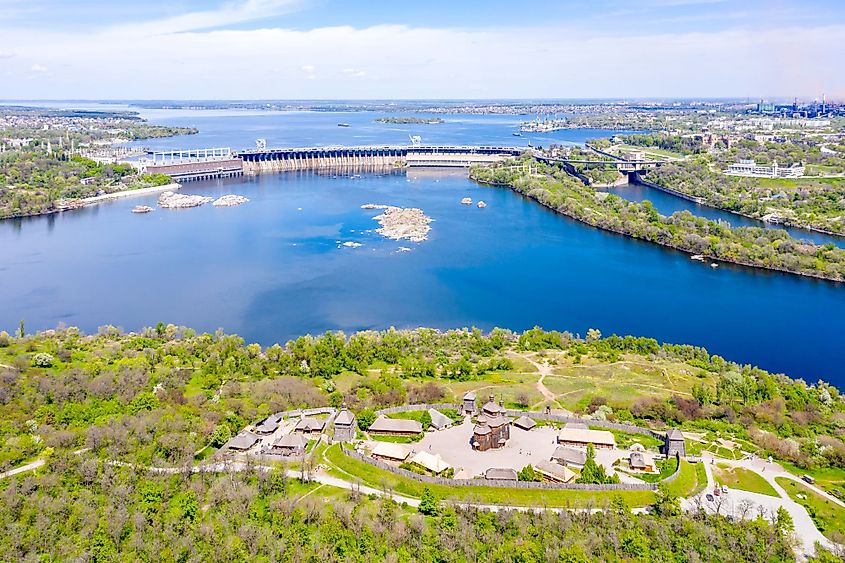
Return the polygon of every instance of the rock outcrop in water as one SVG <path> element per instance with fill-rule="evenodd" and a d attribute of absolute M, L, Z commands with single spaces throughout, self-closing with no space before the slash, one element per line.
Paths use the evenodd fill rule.
<path fill-rule="evenodd" d="M 200 206 L 213 201 L 213 198 L 205 196 L 182 194 L 178 194 L 169 191 L 161 194 L 158 201 L 159 208 L 187 208 Z"/>
<path fill-rule="evenodd" d="M 235 206 L 246 203 L 250 200 L 240 195 L 229 194 L 222 196 L 213 202 L 213 206 L 218 207 L 224 207 Z"/>
<path fill-rule="evenodd" d="M 414 242 L 421 242 L 427 240 L 427 234 L 431 229 L 429 225 L 431 218 L 425 215 L 420 208 L 404 208 L 393 206 L 370 204 L 364 204 L 361 209 L 384 209 L 383 213 L 373 217 L 382 226 L 375 231 L 387 238 L 395 240 L 405 239 Z"/>

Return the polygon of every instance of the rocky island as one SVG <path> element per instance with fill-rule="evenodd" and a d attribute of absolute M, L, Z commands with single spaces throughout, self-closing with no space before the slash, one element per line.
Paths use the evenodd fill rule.
<path fill-rule="evenodd" d="M 413 242 L 421 242 L 427 240 L 427 234 L 431 229 L 429 225 L 432 219 L 424 214 L 420 208 L 404 208 L 393 206 L 373 204 L 366 204 L 361 206 L 362 209 L 380 209 L 384 211 L 373 218 L 382 226 L 375 231 L 387 238 L 395 240 L 407 239 Z"/>
<path fill-rule="evenodd" d="M 214 201 L 212 205 L 216 207 L 225 207 L 236 206 L 245 203 L 249 202 L 249 199 L 239 195 L 231 194 L 221 196 L 221 197 Z"/>
<path fill-rule="evenodd" d="M 159 208 L 187 208 L 200 206 L 213 201 L 213 198 L 205 196 L 182 194 L 178 194 L 168 191 L 161 194 L 158 201 Z"/>

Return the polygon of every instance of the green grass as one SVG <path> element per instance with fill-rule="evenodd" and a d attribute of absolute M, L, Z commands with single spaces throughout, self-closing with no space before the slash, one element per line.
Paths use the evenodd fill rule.
<path fill-rule="evenodd" d="M 691 495 L 692 496 L 700 494 L 707 486 L 707 481 L 706 468 L 704 462 L 700 462 L 693 464 L 695 469 L 697 484 Z"/>
<path fill-rule="evenodd" d="M 845 509 L 820 495 L 802 484 L 786 477 L 776 477 L 777 484 L 784 488 L 791 499 L 805 507 L 819 531 L 833 541 L 838 536 L 841 542 L 841 535 L 845 527 Z M 798 494 L 806 495 L 806 498 L 798 498 Z"/>
<path fill-rule="evenodd" d="M 424 433 L 411 436 L 401 436 L 387 435 L 371 434 L 370 437 L 372 440 L 386 442 L 405 444 L 414 443 L 419 442 L 424 437 Z"/>
<path fill-rule="evenodd" d="M 334 445 L 325 450 L 325 459 L 332 465 L 336 475 L 343 475 L 346 480 L 356 480 L 375 488 L 391 490 L 395 493 L 412 498 L 420 498 L 425 488 L 430 488 L 439 498 L 472 503 L 546 507 L 577 507 L 600 506 L 610 503 L 613 498 L 621 498 L 631 507 L 647 506 L 654 502 L 654 493 L 649 491 L 554 491 L 490 487 L 430 485 L 377 468 L 365 462 L 350 457 L 341 452 L 338 445 Z"/>
<path fill-rule="evenodd" d="M 845 185 L 845 178 L 839 177 L 831 178 L 753 178 L 760 188 L 800 189 L 798 188 L 816 188 L 832 186 L 837 187 Z"/>
<path fill-rule="evenodd" d="M 649 450 L 660 450 L 664 442 L 661 440 L 652 436 L 634 433 L 625 432 L 606 428 L 598 426 L 589 426 L 589 428 L 597 430 L 603 430 L 611 432 L 614 436 L 616 441 L 617 447 L 621 449 L 626 449 L 635 443 L 639 443 Z"/>
<path fill-rule="evenodd" d="M 803 469 L 788 462 L 780 462 L 785 470 L 800 478 L 804 475 L 811 475 L 815 480 L 815 486 L 841 499 L 845 499 L 845 469 L 832 467 L 815 469 Z"/>
<path fill-rule="evenodd" d="M 684 498 L 691 496 L 698 487 L 699 483 L 698 471 L 694 468 L 690 462 L 682 459 L 681 464 L 680 473 L 676 479 L 666 485 L 667 490 L 672 494 Z M 706 475 L 704 482 L 706 486 Z"/>
<path fill-rule="evenodd" d="M 779 496 L 772 486 L 760 475 L 754 471 L 743 468 L 731 468 L 724 464 L 718 464 L 713 468 L 714 478 L 719 485 L 727 485 L 729 488 L 747 491 L 775 497 Z"/>
<path fill-rule="evenodd" d="M 685 158 L 682 154 L 675 152 L 655 147 L 636 146 L 624 144 L 619 146 L 624 150 L 629 151 L 640 151 L 645 153 L 674 158 Z"/>

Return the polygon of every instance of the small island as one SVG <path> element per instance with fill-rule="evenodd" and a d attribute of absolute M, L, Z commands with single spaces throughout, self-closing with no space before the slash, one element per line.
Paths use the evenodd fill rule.
<path fill-rule="evenodd" d="M 227 194 L 213 201 L 212 205 L 215 207 L 228 207 L 240 205 L 249 201 L 249 199 L 245 197 L 239 195 L 231 194 Z"/>
<path fill-rule="evenodd" d="M 381 117 L 374 120 L 375 122 L 389 124 L 441 124 L 446 122 L 443 119 L 439 118 L 429 118 L 407 117 Z"/>
<path fill-rule="evenodd" d="M 164 208 L 172 208 L 170 209 L 195 207 L 200 206 L 213 201 L 211 197 L 197 195 L 179 194 L 169 191 L 161 194 L 158 201 L 159 207 Z"/>
<path fill-rule="evenodd" d="M 382 226 L 375 231 L 387 238 L 395 240 L 407 239 L 413 242 L 421 242 L 427 240 L 427 234 L 431 229 L 429 225 L 431 218 L 425 215 L 420 208 L 403 208 L 394 206 L 371 204 L 361 205 L 361 209 L 380 209 L 384 212 L 372 218 Z"/>

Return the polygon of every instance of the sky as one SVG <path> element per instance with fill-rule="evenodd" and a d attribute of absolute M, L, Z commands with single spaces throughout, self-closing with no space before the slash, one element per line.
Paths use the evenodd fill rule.
<path fill-rule="evenodd" d="M 635 98 L 819 98 L 845 100 L 845 0 L 548 0 L 428 0 L 412 2 L 376 0 L 0 0 L 0 99 L 444 99 Z"/>

